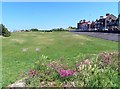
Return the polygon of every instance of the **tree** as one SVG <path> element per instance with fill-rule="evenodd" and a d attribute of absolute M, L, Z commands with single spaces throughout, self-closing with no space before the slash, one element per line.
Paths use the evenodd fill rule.
<path fill-rule="evenodd" d="M 56 28 L 52 29 L 52 31 L 67 31 L 65 29 L 61 28 Z"/>
<path fill-rule="evenodd" d="M 68 29 L 78 29 L 75 27 L 69 26 Z"/>
<path fill-rule="evenodd" d="M 32 28 L 32 29 L 29 30 L 31 31 L 40 31 L 36 28 Z"/>
<path fill-rule="evenodd" d="M 9 37 L 11 35 L 11 31 L 10 33 L 7 28 L 2 24 L 0 24 L 0 35 L 7 37 Z"/>

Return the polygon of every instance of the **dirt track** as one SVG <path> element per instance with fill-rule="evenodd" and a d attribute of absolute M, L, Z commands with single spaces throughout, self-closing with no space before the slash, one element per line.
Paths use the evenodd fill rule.
<path fill-rule="evenodd" d="M 117 34 L 113 33 L 115 34 L 111 33 L 107 33 L 93 32 L 72 32 L 76 34 L 81 34 L 90 36 L 99 38 L 103 39 L 108 40 L 119 42 L 120 42 L 120 34 L 115 33 Z"/>

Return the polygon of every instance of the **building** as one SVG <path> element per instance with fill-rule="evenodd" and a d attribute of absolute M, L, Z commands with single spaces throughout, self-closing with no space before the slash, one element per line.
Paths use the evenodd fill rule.
<path fill-rule="evenodd" d="M 117 26 L 116 19 L 117 21 L 117 17 L 112 14 L 108 14 L 110 13 L 106 14 L 107 15 L 102 18 L 103 22 L 103 26 L 104 24 L 103 28 L 104 26 L 103 30 L 114 30 L 115 25 L 116 26 Z M 117 28 L 118 27 L 116 27 L 116 28 Z"/>
<path fill-rule="evenodd" d="M 112 14 L 107 13 L 105 16 L 100 16 L 100 18 L 95 20 L 96 21 L 89 22 L 91 21 L 86 22 L 85 20 L 80 20 L 78 24 L 77 22 L 77 30 L 84 31 L 88 30 L 87 31 L 95 30 L 102 31 L 107 30 L 111 31 L 118 30 L 118 23 L 120 28 L 120 26 L 119 22 L 120 18 L 119 20 L 117 17 Z"/>
<path fill-rule="evenodd" d="M 89 21 L 86 22 L 85 20 L 80 20 L 79 24 L 78 22 L 77 25 L 77 29 L 80 30 L 85 31 L 89 29 L 90 29 L 91 22 Z"/>

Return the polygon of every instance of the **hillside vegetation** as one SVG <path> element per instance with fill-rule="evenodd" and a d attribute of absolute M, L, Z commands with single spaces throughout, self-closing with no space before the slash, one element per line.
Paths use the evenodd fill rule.
<path fill-rule="evenodd" d="M 41 60 L 42 55 L 47 56 L 49 57 L 46 59 L 51 61 L 51 62 L 56 60 L 57 61 L 61 58 L 63 58 L 64 62 L 64 63 L 68 63 L 68 65 L 70 69 L 71 67 L 71 65 L 69 65 L 70 64 L 74 64 L 76 60 L 76 56 L 77 58 L 79 55 L 79 60 L 83 60 L 82 55 L 86 56 L 89 55 L 94 55 L 98 54 L 102 52 L 113 52 L 118 50 L 118 42 L 114 42 L 101 39 L 87 36 L 74 34 L 75 33 L 65 32 L 13 32 L 10 37 L 6 38 L 4 37 L 0 38 L 1 40 L 2 38 L 2 64 L 3 82 L 3 86 L 6 86 L 10 84 L 15 82 L 15 81 L 24 77 L 25 73 L 29 73 L 27 72 L 33 67 L 35 62 L 39 61 L 40 58 Z M 46 60 L 42 61 L 45 62 L 45 61 Z"/>

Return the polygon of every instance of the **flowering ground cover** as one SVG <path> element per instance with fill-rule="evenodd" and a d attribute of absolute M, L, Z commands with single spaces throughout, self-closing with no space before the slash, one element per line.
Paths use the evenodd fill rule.
<path fill-rule="evenodd" d="M 66 60 L 63 58 L 58 59 L 60 60 L 53 60 L 55 61 L 48 60 L 48 57 L 42 55 L 42 56 L 34 65 L 31 69 L 26 75 L 26 76 L 30 76 L 26 79 L 26 86 L 29 87 L 119 87 L 118 71 L 118 52 L 116 52 L 108 53 L 104 52 L 97 55 L 87 57 L 87 56 L 82 59 L 82 60 L 77 57 L 73 60 L 73 64 L 69 64 L 72 65 L 68 67 L 69 63 L 68 65 L 64 65 L 67 64 L 64 60 Z"/>
<path fill-rule="evenodd" d="M 95 85 L 98 83 L 92 82 L 92 80 L 94 76 L 94 75 L 90 74 L 92 79 L 88 81 L 85 77 L 86 75 L 82 74 L 86 71 L 81 72 L 81 67 L 77 68 L 77 66 L 81 66 L 80 64 L 90 62 L 90 64 L 95 60 L 88 60 L 81 62 L 86 56 L 89 59 L 89 56 L 93 59 L 96 58 L 93 56 L 103 52 L 113 52 L 118 50 L 118 42 L 114 42 L 101 39 L 82 35 L 78 35 L 73 33 L 65 32 L 13 32 L 10 37 L 6 38 L 2 37 L 2 48 L 2 75 L 3 75 L 2 79 L 3 87 L 13 83 L 18 80 L 24 77 L 28 76 L 29 73 L 32 77 L 28 80 L 27 85 L 30 86 L 34 85 L 39 86 L 39 80 L 42 84 L 40 86 L 45 86 L 46 82 L 50 84 L 52 84 L 50 83 L 57 84 L 53 86 L 71 85 L 70 82 L 66 82 L 69 81 L 75 81 L 77 82 L 72 82 L 73 85 L 78 86 L 80 82 L 80 86 L 88 86 L 91 84 Z M 105 69 L 106 72 L 103 73 L 103 78 L 107 76 L 108 72 L 108 70 L 110 70 L 110 77 L 118 75 L 114 71 L 111 67 L 109 67 L 110 69 Z M 41 61 L 42 57 L 42 55 L 48 56 L 48 58 L 44 58 L 45 60 L 39 63 L 39 61 Z M 85 83 L 81 80 L 83 80 L 86 79 L 85 81 L 89 82 L 91 82 L 92 83 Z M 102 68 L 103 64 L 98 64 L 100 65 L 98 66 Z M 103 62 L 112 63 L 111 59 L 109 62 L 105 61 Z M 113 77 L 113 80 L 116 81 L 116 77 Z M 98 71 L 96 72 L 98 73 L 104 69 L 102 69 Z M 93 70 L 97 69 L 98 67 L 95 67 Z M 111 86 L 112 82 L 109 83 L 111 84 L 107 86 Z M 96 63 L 92 63 L 96 65 L 98 65 Z M 46 75 L 44 74 L 48 75 L 50 76 L 44 76 Z M 88 85 L 83 85 L 85 84 L 90 84 Z M 114 74 L 112 76 L 111 72 L 112 73 Z M 112 86 L 117 86 L 117 84 L 115 85 Z M 50 71 L 52 71 L 52 75 L 51 73 Z M 39 79 L 36 78 L 37 76 Z M 96 66 L 95 65 L 91 65 L 94 66 Z M 101 76 L 101 75 L 102 74 L 98 75 Z M 63 82 L 63 84 L 60 83 Z M 35 65 L 36 62 L 36 67 Z M 104 64 L 107 65 L 109 64 Z M 56 67 L 54 66 L 57 65 Z M 77 76 L 80 75 L 79 77 Z M 80 79 L 83 78 L 85 79 Z M 42 80 L 45 79 L 47 80 Z M 52 81 L 54 80 L 55 82 Z M 32 81 L 33 83 L 30 82 Z"/>

